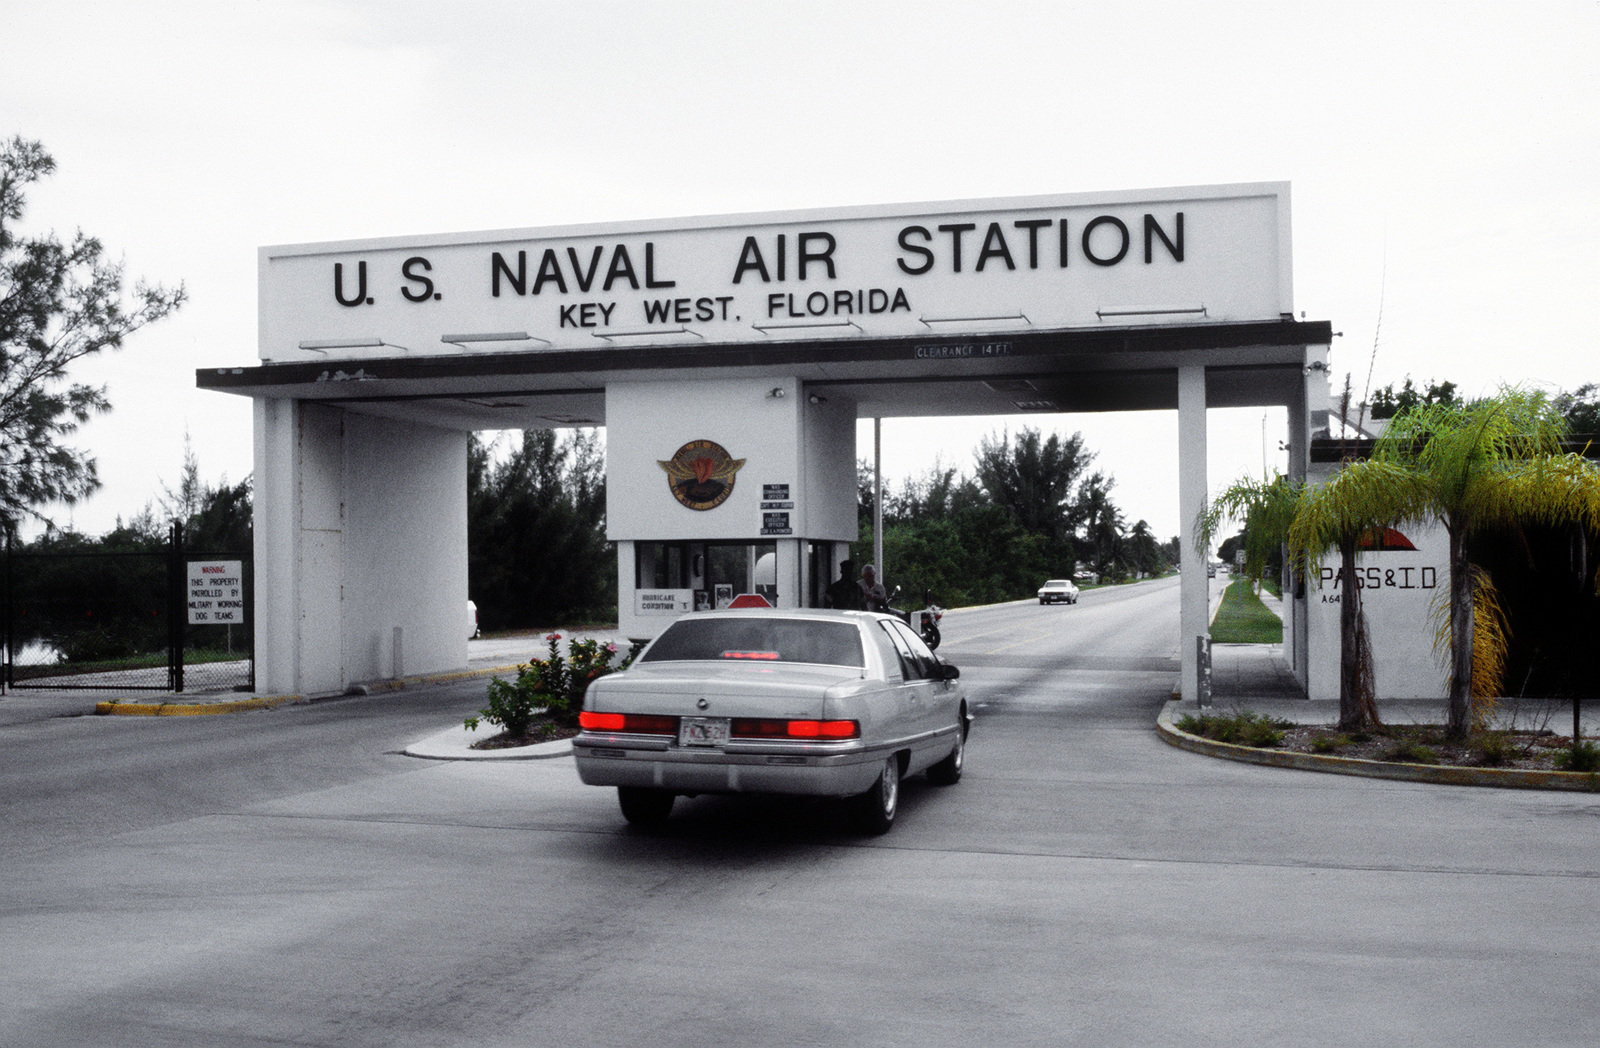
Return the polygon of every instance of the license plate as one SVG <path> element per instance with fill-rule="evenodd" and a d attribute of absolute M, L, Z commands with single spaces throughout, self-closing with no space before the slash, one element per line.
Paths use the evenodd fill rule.
<path fill-rule="evenodd" d="M 679 746 L 718 747 L 725 745 L 729 737 L 729 719 L 708 717 L 681 717 L 680 721 Z"/>

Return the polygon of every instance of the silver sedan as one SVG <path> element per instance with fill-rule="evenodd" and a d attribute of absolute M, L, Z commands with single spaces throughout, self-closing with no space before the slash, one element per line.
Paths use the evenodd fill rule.
<path fill-rule="evenodd" d="M 952 785 L 961 777 L 970 716 L 958 669 L 937 656 L 896 616 L 853 611 L 765 610 L 690 613 L 666 628 L 626 671 L 597 679 L 588 689 L 573 746 L 579 776 L 585 784 L 617 787 L 623 816 L 635 824 L 652 825 L 667 819 L 677 795 L 753 792 L 847 798 L 865 831 L 885 833 L 895 820 L 901 778 L 924 771 L 935 784 Z"/>

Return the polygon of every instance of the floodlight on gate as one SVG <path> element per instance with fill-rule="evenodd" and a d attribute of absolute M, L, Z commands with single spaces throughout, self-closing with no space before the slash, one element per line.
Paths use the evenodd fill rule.
<path fill-rule="evenodd" d="M 693 330 L 686 327 L 675 328 L 663 328 L 623 331 L 591 332 L 592 337 L 609 341 L 619 338 L 644 337 L 651 337 L 661 335 L 677 335 L 684 334 L 692 336 L 703 341 L 704 336 Z"/>
<path fill-rule="evenodd" d="M 791 331 L 805 331 L 841 328 L 852 328 L 858 331 L 864 330 L 859 324 L 849 320 L 842 321 L 825 321 L 769 324 L 765 325 L 752 324 L 751 327 L 765 335 L 770 331 L 778 330 Z"/>
<path fill-rule="evenodd" d="M 301 340 L 298 344 L 298 349 L 324 353 L 332 349 L 359 348 L 377 348 L 387 346 L 409 352 L 409 348 L 398 344 L 388 343 L 380 338 L 336 338 L 316 340 Z"/>
<path fill-rule="evenodd" d="M 532 335 L 524 331 L 447 334 L 439 336 L 442 343 L 462 345 L 469 343 L 531 341 L 538 341 L 548 345 L 554 344 L 549 340 Z"/>
<path fill-rule="evenodd" d="M 1020 321 L 1032 327 L 1033 323 L 1025 314 L 1020 313 L 1009 315 L 959 317 L 918 317 L 919 322 L 930 327 L 935 324 L 952 323 L 966 323 L 1008 321 Z"/>
<path fill-rule="evenodd" d="M 1123 317 L 1177 315 L 1193 315 L 1208 316 L 1207 308 L 1204 304 L 1175 306 L 1165 305 L 1131 306 L 1107 309 L 1101 308 L 1096 310 L 1096 316 L 1102 320 L 1111 317 Z"/>

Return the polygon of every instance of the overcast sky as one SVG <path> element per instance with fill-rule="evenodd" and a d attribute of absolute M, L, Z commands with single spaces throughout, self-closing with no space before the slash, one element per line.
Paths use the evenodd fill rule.
<path fill-rule="evenodd" d="M 529 2 L 0 0 L 0 134 L 40 139 L 59 162 L 56 176 L 32 190 L 26 228 L 96 234 L 135 276 L 187 285 L 191 300 L 178 315 L 135 336 L 121 352 L 80 365 L 77 378 L 107 385 L 115 411 L 83 428 L 80 442 L 99 458 L 105 490 L 59 517 L 94 535 L 177 482 L 187 433 L 208 481 L 240 479 L 252 470 L 249 400 L 194 389 L 195 368 L 256 362 L 256 247 L 269 244 L 739 212 L 1278 180 L 1292 183 L 1295 309 L 1335 327 L 1333 373 L 1365 386 L 1449 378 L 1475 394 L 1508 382 L 1569 389 L 1600 378 L 1594 336 L 1600 305 L 1599 3 L 1171 3 L 978 0 L 971 3 Z M 892 479 L 922 473 L 936 458 L 969 472 L 978 438 L 1001 427 L 1040 423 L 1084 433 L 1130 522 L 1146 518 L 1159 536 L 1177 534 L 1175 413 L 885 421 L 885 471 Z M 1281 462 L 1282 411 L 1211 412 L 1211 486 Z"/>

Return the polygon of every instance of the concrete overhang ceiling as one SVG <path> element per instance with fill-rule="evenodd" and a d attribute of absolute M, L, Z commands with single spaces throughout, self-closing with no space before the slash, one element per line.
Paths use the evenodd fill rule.
<path fill-rule="evenodd" d="M 1332 335 L 1329 323 L 1284 321 L 1274 323 L 1212 324 L 899 340 L 804 340 L 787 342 L 433 356 L 400 356 L 198 369 L 199 387 L 249 396 L 320 401 L 360 412 L 461 430 L 542 428 L 605 424 L 605 386 L 611 382 L 702 379 L 799 376 L 809 394 L 855 402 L 860 418 L 1176 409 L 1178 367 L 1206 365 L 1209 407 L 1287 405 L 1303 387 L 1308 347 L 1329 345 Z"/>

